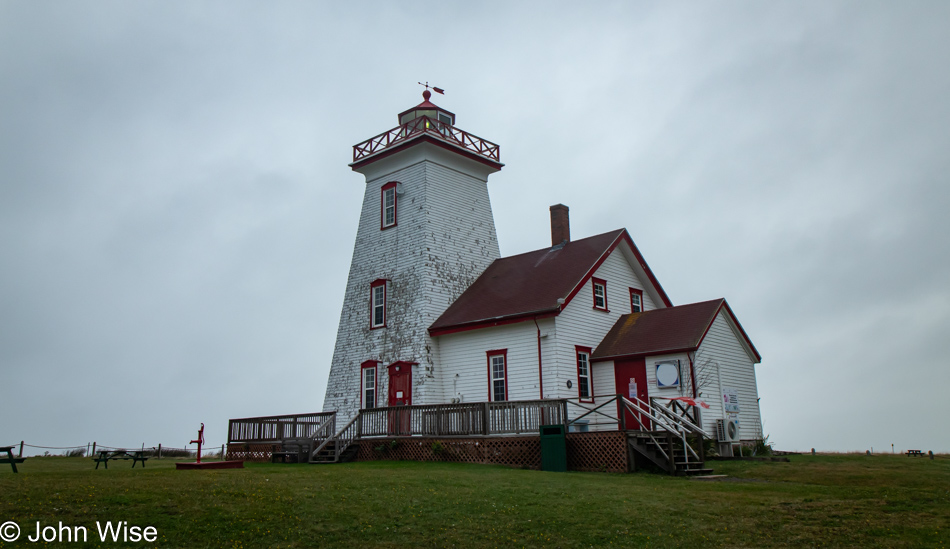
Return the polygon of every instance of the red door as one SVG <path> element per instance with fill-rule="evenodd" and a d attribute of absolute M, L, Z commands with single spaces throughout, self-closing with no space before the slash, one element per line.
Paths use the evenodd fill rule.
<path fill-rule="evenodd" d="M 625 396 L 629 400 L 636 404 L 635 398 L 645 403 L 649 403 L 647 380 L 645 362 L 643 358 L 638 359 L 620 360 L 615 361 L 615 379 L 617 392 Z M 651 430 L 651 424 L 648 418 L 639 413 L 631 413 L 628 409 L 625 413 L 625 427 L 629 430 Z"/>
<path fill-rule="evenodd" d="M 389 407 L 399 407 L 411 405 L 411 363 L 399 361 L 388 366 L 389 376 L 388 403 Z M 410 435 L 411 410 L 407 409 L 398 409 L 390 410 L 389 425 L 389 433 L 396 435 Z"/>

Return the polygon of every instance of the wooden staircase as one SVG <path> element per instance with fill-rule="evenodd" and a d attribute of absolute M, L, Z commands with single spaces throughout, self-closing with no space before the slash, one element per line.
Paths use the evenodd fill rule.
<path fill-rule="evenodd" d="M 711 474 L 713 470 L 705 467 L 705 462 L 693 455 L 687 453 L 687 449 L 682 445 L 682 440 L 665 431 L 628 431 L 627 443 L 636 455 L 641 456 L 660 469 L 670 474 L 684 476 L 706 475 Z"/>
<path fill-rule="evenodd" d="M 311 457 L 309 463 L 314 464 L 318 464 L 339 463 L 351 461 L 355 458 L 358 448 L 356 445 L 349 444 L 343 445 L 344 443 L 336 439 L 332 439 Z M 338 444 L 341 448 L 340 452 L 337 451 Z"/>
<path fill-rule="evenodd" d="M 338 463 L 352 460 L 359 448 L 352 444 L 358 437 L 361 427 L 360 414 L 356 414 L 342 429 L 331 435 L 331 431 L 320 432 L 314 439 L 314 445 L 310 456 L 309 463 L 316 464 Z"/>

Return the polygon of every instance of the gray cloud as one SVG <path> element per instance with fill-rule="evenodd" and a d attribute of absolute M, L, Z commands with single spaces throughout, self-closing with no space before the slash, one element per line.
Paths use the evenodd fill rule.
<path fill-rule="evenodd" d="M 362 178 L 347 169 L 352 144 L 395 126 L 396 114 L 419 101 L 415 81 L 428 79 L 448 89 L 440 104 L 457 113 L 460 127 L 500 144 L 506 167 L 489 182 L 503 255 L 545 246 L 549 204 L 568 203 L 575 237 L 627 226 L 676 304 L 725 296 L 764 356 L 758 379 L 766 429 L 782 449 L 947 448 L 938 419 L 950 412 L 937 390 L 950 381 L 942 344 L 950 328 L 948 190 L 950 119 L 946 7 L 938 4 L 868 5 L 861 3 L 669 5 L 604 4 L 373 4 L 356 11 L 315 3 L 97 3 L 80 6 L 8 2 L 0 5 L 0 174 L 0 397 L 17 415 L 0 430 L 0 440 L 50 444 L 183 445 L 204 420 L 210 444 L 223 442 L 226 418 L 320 409 L 362 195 Z M 931 412 L 913 422 L 895 410 L 923 407 Z"/>

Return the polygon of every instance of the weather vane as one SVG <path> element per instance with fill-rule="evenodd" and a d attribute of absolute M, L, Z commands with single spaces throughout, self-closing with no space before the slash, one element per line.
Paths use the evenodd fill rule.
<path fill-rule="evenodd" d="M 430 88 L 437 93 L 444 95 L 444 90 L 438 87 L 434 86 L 430 86 L 427 81 L 424 85 L 422 82 L 418 82 L 419 85 L 423 85 L 426 89 L 427 92 L 429 88 Z"/>

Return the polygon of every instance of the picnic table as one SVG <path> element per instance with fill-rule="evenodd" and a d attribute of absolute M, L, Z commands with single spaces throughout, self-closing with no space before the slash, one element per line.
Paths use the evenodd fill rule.
<path fill-rule="evenodd" d="M 923 456 L 923 454 L 921 450 L 907 450 L 906 454 L 908 457 L 913 456 Z"/>
<path fill-rule="evenodd" d="M 134 468 L 136 463 L 140 461 L 145 468 L 145 461 L 149 458 L 144 455 L 146 451 L 140 450 L 129 451 L 123 450 L 104 450 L 98 452 L 98 457 L 91 458 L 96 462 L 96 469 L 98 469 L 100 463 L 105 463 L 105 469 L 108 469 L 108 462 L 111 460 L 119 460 L 117 459 L 127 460 L 132 459 L 133 461 L 132 468 Z"/>
<path fill-rule="evenodd" d="M 4 446 L 0 448 L 0 454 L 6 453 L 8 457 L 0 457 L 0 463 L 9 463 L 11 466 L 14 473 L 18 473 L 16 465 L 18 463 L 23 463 L 26 458 L 18 457 L 14 457 L 12 450 L 15 446 Z"/>

